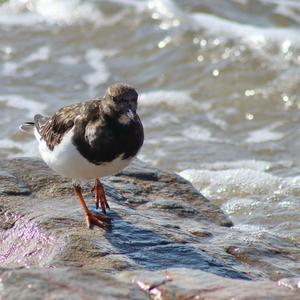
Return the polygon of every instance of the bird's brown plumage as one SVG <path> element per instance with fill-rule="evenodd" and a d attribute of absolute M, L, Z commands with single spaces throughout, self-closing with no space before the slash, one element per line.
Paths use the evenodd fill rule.
<path fill-rule="evenodd" d="M 87 170 L 88 176 L 83 178 L 88 178 L 92 173 L 95 178 L 95 187 L 96 209 L 100 204 L 104 214 L 109 206 L 105 196 L 104 189 L 100 181 L 97 177 L 113 174 L 127 166 L 143 144 L 144 137 L 142 124 L 136 111 L 138 95 L 134 88 L 128 85 L 118 83 L 109 87 L 104 97 L 67 106 L 60 109 L 51 117 L 47 117 L 40 115 L 35 115 L 34 122 L 27 122 L 21 125 L 21 129 L 27 132 L 32 132 L 33 127 L 39 133 L 35 136 L 40 138 L 40 151 L 46 163 L 55 170 L 61 170 L 60 174 L 67 176 L 70 166 L 73 171 L 71 178 L 82 178 L 76 175 L 81 175 L 83 165 Z M 87 224 L 89 228 L 95 225 L 106 229 L 110 228 L 110 218 L 104 216 L 100 216 L 90 212 L 83 198 L 80 185 L 74 181 L 74 189 L 83 208 Z M 76 153 L 75 157 L 75 161 L 70 164 L 69 155 L 72 151 Z M 62 146 L 68 150 L 60 151 L 58 145 L 63 141 Z M 82 164 L 79 168 L 75 165 L 79 160 Z M 106 174 L 103 170 L 109 170 Z M 97 172 L 93 173 L 96 167 Z M 65 134 L 69 137 L 64 138 Z M 56 145 L 58 148 L 56 152 Z M 117 161 L 116 165 L 113 164 Z"/>

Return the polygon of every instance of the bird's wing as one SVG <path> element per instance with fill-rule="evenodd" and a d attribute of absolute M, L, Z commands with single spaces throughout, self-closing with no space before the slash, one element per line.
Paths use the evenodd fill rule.
<path fill-rule="evenodd" d="M 46 117 L 38 114 L 34 116 L 35 127 L 39 134 L 41 139 L 45 141 L 49 149 L 52 151 L 56 145 L 60 142 L 64 134 L 65 134 L 74 126 L 75 118 L 82 113 L 82 109 L 84 109 L 84 103 L 80 103 L 64 107 L 59 110 L 51 117 Z"/>

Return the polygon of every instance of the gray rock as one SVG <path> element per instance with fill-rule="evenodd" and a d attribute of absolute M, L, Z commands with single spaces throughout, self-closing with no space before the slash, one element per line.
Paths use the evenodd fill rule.
<path fill-rule="evenodd" d="M 146 293 L 139 289 L 134 284 L 119 280 L 112 276 L 95 270 L 91 270 L 80 268 L 60 268 L 56 269 L 38 268 L 31 268 L 29 269 L 21 269 L 4 270 L 0 271 L 2 281 L 1 298 L 9 300 L 24 300 L 59 299 L 63 300 L 68 299 L 77 300 L 81 299 L 88 300 L 94 299 L 105 300 L 114 300 L 127 299 L 138 300 L 149 299 Z"/>
<path fill-rule="evenodd" d="M 282 288 L 277 284 L 268 280 L 258 281 L 235 280 L 224 278 L 202 271 L 180 268 L 182 269 L 170 269 L 157 272 L 142 271 L 130 272 L 124 272 L 118 276 L 126 281 L 135 283 L 150 296 L 151 299 L 167 299 L 178 300 L 187 299 L 209 299 L 220 300 L 237 299 L 260 300 L 265 299 L 280 300 L 285 299 L 294 300 L 299 299 L 300 293 L 291 289 Z"/>
<path fill-rule="evenodd" d="M 280 286 L 266 278 L 278 279 L 297 275 L 299 267 L 295 262 L 300 259 L 299 253 L 290 251 L 289 242 L 266 237 L 266 244 L 246 243 L 240 237 L 241 233 L 228 227 L 232 226 L 231 222 L 218 207 L 212 204 L 191 186 L 189 182 L 174 174 L 162 171 L 138 161 L 118 175 L 103 180 L 111 210 L 107 213 L 113 219 L 113 227 L 111 231 L 104 231 L 99 228 L 90 231 L 85 226 L 82 210 L 74 194 L 70 180 L 55 175 L 44 163 L 37 159 L 0 160 L 0 259 L 1 265 L 0 298 L 7 299 L 121 299 L 148 299 L 149 295 L 155 299 L 195 299 L 196 295 L 221 299 L 236 297 L 240 299 L 263 299 L 267 292 L 278 300 L 285 293 L 293 298 L 297 292 Z M 90 209 L 94 209 L 94 201 L 90 189 L 92 182 L 83 185 L 84 196 Z M 281 267 L 277 259 L 281 259 L 286 264 Z M 166 274 L 172 274 L 170 282 Z M 257 283 L 256 278 L 265 278 Z M 161 298 L 157 298 L 155 293 L 160 293 Z"/>

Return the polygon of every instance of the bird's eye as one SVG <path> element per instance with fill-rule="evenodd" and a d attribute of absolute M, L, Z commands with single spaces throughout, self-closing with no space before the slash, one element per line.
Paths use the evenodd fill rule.
<path fill-rule="evenodd" d="M 116 98 L 118 97 L 112 96 L 112 99 L 115 103 L 118 99 Z"/>

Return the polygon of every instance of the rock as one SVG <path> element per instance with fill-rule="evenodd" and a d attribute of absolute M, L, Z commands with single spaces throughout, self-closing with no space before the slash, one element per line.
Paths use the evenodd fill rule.
<path fill-rule="evenodd" d="M 239 299 L 253 299 L 257 300 L 264 299 L 280 300 L 285 299 L 294 300 L 299 299 L 300 293 L 296 292 L 292 290 L 284 289 L 274 282 L 265 280 L 261 281 L 232 280 L 201 271 L 181 268 L 182 269 L 170 269 L 157 272 L 142 271 L 132 272 L 125 272 L 118 276 L 124 279 L 122 280 L 134 282 L 153 299 L 179 300 L 186 299 L 212 299 L 216 300 Z"/>
<path fill-rule="evenodd" d="M 22 269 L 0 270 L 2 285 L 0 293 L 3 299 L 33 300 L 46 299 L 70 299 L 74 300 L 85 299 L 113 300 L 126 299 L 136 300 L 151 299 L 173 300 L 204 299 L 224 300 L 231 299 L 251 299 L 260 300 L 265 299 L 280 300 L 284 299 L 295 300 L 299 300 L 299 293 L 289 288 L 284 288 L 272 281 L 250 281 L 229 279 L 214 275 L 203 271 L 187 269 L 183 268 L 179 269 L 169 269 L 161 271 L 125 271 L 115 275 L 106 274 L 96 269 L 76 268 L 32 268 L 28 269 Z"/>
<path fill-rule="evenodd" d="M 67 268 L 51 269 L 39 268 L 41 269 L 31 268 L 32 269 L 10 270 L 0 270 L 3 288 L 0 291 L 1 298 L 6 299 L 31 300 L 50 299 L 63 300 L 68 299 L 77 300 L 81 299 L 118 300 L 123 299 L 138 300 L 149 299 L 147 294 L 133 284 L 124 281 L 118 280 L 114 277 L 95 270 L 90 270 L 79 268 Z"/>
<path fill-rule="evenodd" d="M 0 160 L 0 260 L 1 264 L 0 299 L 41 299 L 47 297 L 52 299 L 148 299 L 149 294 L 153 299 L 196 299 L 194 295 L 223 299 L 238 296 L 238 299 L 263 299 L 267 292 L 278 300 L 284 294 L 294 296 L 297 292 L 268 280 L 266 278 L 278 279 L 297 275 L 299 254 L 290 252 L 289 242 L 266 238 L 266 244 L 250 243 L 241 239 L 241 233 L 229 227 L 233 225 L 224 213 L 195 190 L 189 182 L 174 174 L 157 169 L 138 161 L 118 175 L 102 179 L 111 208 L 108 214 L 113 219 L 113 227 L 111 231 L 104 231 L 99 228 L 90 231 L 85 226 L 82 210 L 74 194 L 71 181 L 54 174 L 43 162 L 37 159 Z M 83 185 L 85 199 L 90 209 L 94 209 L 95 204 L 90 189 L 92 182 Z M 278 259 L 286 263 L 281 268 Z M 160 293 L 161 298 L 155 298 L 156 293 Z M 262 277 L 264 281 L 254 281 Z M 169 274 L 173 280 L 168 279 Z"/>

